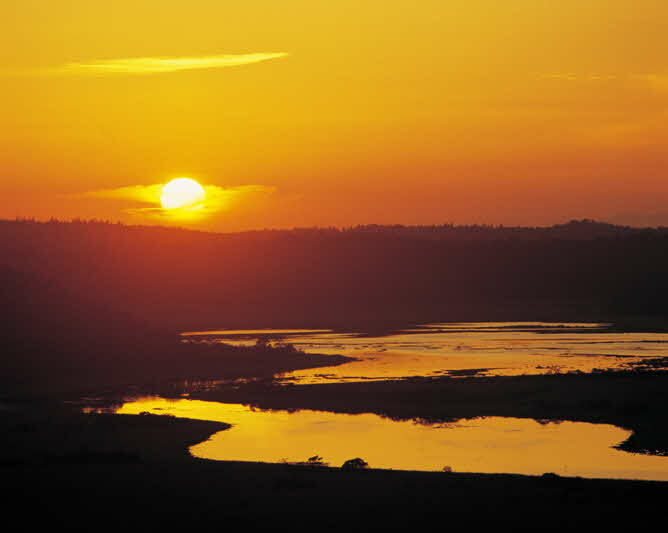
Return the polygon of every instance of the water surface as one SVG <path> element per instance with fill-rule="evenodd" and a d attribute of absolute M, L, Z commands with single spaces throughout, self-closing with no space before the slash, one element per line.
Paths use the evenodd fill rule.
<path fill-rule="evenodd" d="M 556 373 L 574 371 L 590 372 L 595 369 L 617 369 L 644 359 L 668 356 L 668 333 L 621 333 L 608 331 L 606 324 L 521 322 L 503 323 L 464 323 L 430 324 L 384 335 L 372 335 L 355 332 L 337 332 L 325 330 L 221 330 L 183 333 L 185 339 L 248 345 L 262 339 L 272 342 L 287 342 L 309 353 L 337 354 L 355 357 L 357 361 L 334 367 L 301 370 L 282 375 L 285 379 L 305 383 L 316 383 L 392 379 L 414 376 L 463 375 L 486 375 L 490 376 Z"/>
<path fill-rule="evenodd" d="M 230 423 L 233 427 L 215 434 L 208 440 L 189 448 L 193 456 L 210 459 L 234 461 L 287 462 L 304 461 L 315 455 L 321 456 L 333 466 L 339 466 L 347 459 L 362 457 L 373 468 L 431 471 L 440 471 L 446 466 L 457 472 L 512 473 L 537 475 L 550 471 L 562 475 L 601 478 L 668 480 L 668 458 L 629 453 L 613 448 L 629 437 L 631 432 L 611 425 L 561 421 L 537 421 L 529 419 L 492 417 L 459 420 L 440 424 L 429 424 L 412 421 L 395 421 L 372 414 L 351 415 L 305 410 L 294 412 L 257 410 L 244 405 L 190 400 L 170 400 L 154 397 L 129 401 L 117 409 L 117 413 L 134 414 L 146 412 Z"/>

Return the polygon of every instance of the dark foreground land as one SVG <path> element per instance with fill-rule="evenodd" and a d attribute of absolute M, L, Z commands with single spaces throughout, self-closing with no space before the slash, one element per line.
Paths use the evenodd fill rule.
<path fill-rule="evenodd" d="M 5 490 L 0 502 L 0 515 L 7 525 L 17 516 L 21 530 L 207 531 L 228 530 L 354 531 L 385 530 L 526 530 L 649 529 L 651 523 L 663 524 L 668 483 L 495 475 L 377 471 L 348 472 L 333 468 L 203 461 L 189 456 L 186 448 L 227 427 L 223 424 L 158 416 L 85 415 L 59 400 L 89 392 L 96 394 L 149 390 L 169 395 L 177 390 L 163 384 L 183 380 L 261 378 L 246 386 L 193 393 L 192 397 L 282 409 L 319 409 L 340 412 L 372 412 L 393 418 L 432 421 L 491 415 L 611 423 L 635 432 L 622 446 L 627 451 L 668 454 L 668 374 L 663 371 L 502 378 L 412 379 L 397 382 L 281 387 L 271 384 L 271 375 L 293 369 L 345 363 L 346 357 L 308 355 L 286 346 L 235 347 L 215 344 L 180 342 L 179 331 L 221 327 L 381 327 L 438 321 L 528 320 L 614 322 L 626 317 L 619 330 L 666 331 L 668 229 L 637 229 L 583 221 L 548 228 L 436 227 L 362 227 L 345 230 L 304 230 L 218 235 L 161 228 L 126 227 L 112 224 L 2 221 L 0 225 L 0 332 L 3 345 L 0 369 L 0 477 Z"/>
<path fill-rule="evenodd" d="M 5 518 L 17 512 L 26 526 L 66 527 L 70 530 L 213 530 L 234 528 L 246 530 L 400 531 L 463 528 L 505 530 L 585 530 L 604 527 L 609 530 L 644 529 L 656 519 L 663 523 L 668 483 L 567 478 L 548 473 L 537 477 L 515 475 L 367 470 L 349 472 L 334 468 L 271 464 L 209 461 L 190 457 L 187 448 L 226 428 L 226 424 L 153 415 L 81 414 L 76 405 L 33 400 L 18 407 L 7 404 L 0 411 L 0 430 L 2 434 L 0 473 L 8 494 L 3 501 Z M 191 397 L 248 403 L 266 408 L 307 408 L 346 412 L 376 412 L 396 419 L 419 418 L 429 421 L 490 415 L 564 419 L 611 423 L 632 429 L 635 434 L 621 447 L 630 452 L 667 453 L 665 418 L 668 394 L 668 373 L 631 371 L 585 375 L 526 376 L 513 378 L 413 380 L 374 383 L 281 387 L 255 383 L 242 388 L 195 393 Z"/>
<path fill-rule="evenodd" d="M 172 418 L 167 416 L 89 415 L 34 406 L 27 412 L 2 411 L 0 425 L 3 435 L 0 473 L 6 490 L 3 499 L 3 519 L 8 523 L 17 515 L 25 531 L 44 526 L 51 530 L 182 531 L 255 530 L 364 531 L 377 530 L 418 531 L 489 528 L 493 530 L 584 530 L 603 527 L 614 530 L 646 528 L 656 518 L 663 524 L 664 503 L 668 493 L 668 483 L 528 476 L 406 472 L 373 470 L 348 472 L 335 468 L 206 461 L 189 457 L 186 448 L 225 428 L 225 424 Z"/>

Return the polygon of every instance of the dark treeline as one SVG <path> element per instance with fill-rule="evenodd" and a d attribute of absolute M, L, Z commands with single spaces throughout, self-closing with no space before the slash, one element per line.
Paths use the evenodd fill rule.
<path fill-rule="evenodd" d="M 317 360 L 289 346 L 268 346 L 240 347 L 202 342 L 181 342 L 173 323 L 180 317 L 187 321 L 189 298 L 198 298 L 197 294 L 186 296 L 173 290 L 168 276 L 159 277 L 163 286 L 152 283 L 150 273 L 161 265 L 170 272 L 177 288 L 184 278 L 165 257 L 153 257 L 150 248 L 142 252 L 137 246 L 148 246 L 154 232 L 149 229 L 126 232 L 128 228 L 98 223 L 44 224 L 0 223 L 0 341 L 2 345 L 2 360 L 0 366 L 0 387 L 6 395 L 14 391 L 47 393 L 75 388 L 95 390 L 106 385 L 145 384 L 167 380 L 266 377 L 293 369 L 342 364 L 347 358 L 336 356 L 322 356 Z M 160 244 L 168 245 L 170 239 L 178 239 L 180 231 L 167 230 Z M 155 307 L 171 300 L 170 307 L 160 314 Z"/>
<path fill-rule="evenodd" d="M 230 377 L 247 376 L 318 365 L 301 353 L 274 352 L 263 346 L 251 354 L 229 347 L 179 344 L 178 331 L 231 327 L 327 327 L 379 329 L 425 321 L 544 320 L 603 320 L 629 314 L 664 316 L 668 294 L 668 235 L 664 229 L 641 230 L 583 221 L 547 228 L 448 227 L 423 228 L 366 226 L 344 229 L 310 229 L 219 234 L 158 227 L 127 226 L 100 222 L 62 222 L 0 221 L 0 334 L 3 344 L 2 383 L 23 383 L 24 387 L 43 390 L 46 382 L 97 383 L 187 377 Z"/>
<path fill-rule="evenodd" d="M 571 240 L 588 240 L 598 238 L 624 236 L 657 235 L 657 234 L 668 235 L 668 227 L 642 228 L 615 225 L 588 219 L 583 219 L 546 227 L 525 227 L 497 225 L 456 225 L 452 224 L 432 225 L 362 225 L 340 228 L 333 227 L 323 228 L 297 228 L 290 230 L 267 230 L 244 232 L 248 235 L 260 233 L 269 234 L 283 233 L 302 234 L 366 234 L 387 235 L 444 241 L 469 241 L 524 240 L 564 239 Z"/>
<path fill-rule="evenodd" d="M 250 376 L 319 365 L 300 353 L 277 353 L 266 347 L 250 353 L 231 348 L 179 344 L 178 331 L 230 327 L 328 327 L 380 329 L 421 321 L 548 320 L 604 320 L 629 314 L 664 316 L 668 290 L 668 236 L 664 229 L 638 230 L 585 221 L 547 228 L 451 227 L 427 228 L 365 226 L 343 230 L 315 229 L 218 234 L 157 227 L 128 226 L 98 222 L 61 222 L 1 221 L 0 230 L 0 333 L 3 343 L 2 382 L 43 391 L 45 384 L 131 382 L 179 377 L 227 377 Z M 421 238 L 440 232 L 444 238 Z"/>
<path fill-rule="evenodd" d="M 96 222 L 42 223 L 23 221 L 0 221 L 0 265 L 43 285 L 67 291 L 71 298 L 94 302 L 95 306 L 122 311 L 147 324 L 177 330 L 249 326 L 344 326 L 429 320 L 562 319 L 591 319 L 627 314 L 663 315 L 668 294 L 668 230 L 621 227 L 584 220 L 548 228 L 363 226 L 345 229 L 306 229 L 219 234 L 158 227 L 128 226 Z"/>

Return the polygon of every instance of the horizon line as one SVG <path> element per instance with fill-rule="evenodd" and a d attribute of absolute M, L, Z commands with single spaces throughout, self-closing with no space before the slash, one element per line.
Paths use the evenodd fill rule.
<path fill-rule="evenodd" d="M 266 232 L 315 231 L 345 231 L 376 228 L 383 229 L 409 229 L 430 228 L 453 229 L 482 228 L 492 230 L 506 230 L 515 229 L 534 230 L 549 229 L 576 224 L 586 224 L 607 226 L 614 228 L 640 230 L 646 229 L 659 230 L 668 230 L 668 225 L 644 226 L 636 226 L 625 224 L 618 224 L 589 218 L 571 219 L 565 222 L 543 225 L 517 225 L 482 223 L 458 223 L 410 224 L 384 224 L 372 223 L 348 225 L 272 227 L 230 231 L 209 230 L 183 226 L 158 224 L 139 224 L 127 223 L 120 220 L 75 217 L 67 219 L 60 219 L 55 217 L 45 218 L 15 216 L 14 218 L 0 218 L 0 223 L 68 224 L 86 224 L 115 225 L 127 227 L 146 228 L 156 228 L 191 231 L 202 233 L 221 234 L 232 234 Z"/>

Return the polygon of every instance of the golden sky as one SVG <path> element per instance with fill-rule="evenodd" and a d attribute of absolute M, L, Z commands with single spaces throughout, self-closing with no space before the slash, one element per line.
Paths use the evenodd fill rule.
<path fill-rule="evenodd" d="M 162 223 L 142 201 L 112 191 L 149 190 L 176 177 L 191 176 L 224 200 L 216 211 L 183 223 L 217 230 L 368 223 L 463 223 L 548 224 L 585 217 L 637 224 L 668 224 L 668 149 L 668 31 L 668 3 L 663 0 L 315 0 L 257 0 L 239 3 L 217 0 L 0 0 L 0 181 L 3 198 L 0 217 L 95 217 L 135 223 Z"/>

